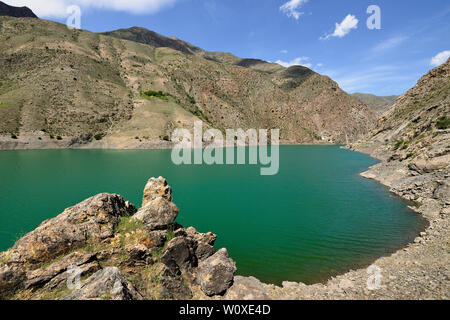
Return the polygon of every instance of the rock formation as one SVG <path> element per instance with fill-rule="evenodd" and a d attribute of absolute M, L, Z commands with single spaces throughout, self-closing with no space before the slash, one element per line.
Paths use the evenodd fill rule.
<path fill-rule="evenodd" d="M 235 262 L 228 257 L 227 249 L 222 249 L 216 252 L 214 245 L 217 236 L 211 233 L 202 234 L 192 227 L 186 229 L 175 222 L 179 210 L 172 201 L 171 189 L 166 180 L 161 177 L 150 179 L 144 189 L 143 206 L 138 210 L 131 204 L 118 195 L 110 194 L 99 194 L 65 210 L 55 218 L 45 221 L 37 228 L 23 237 L 9 250 L 0 254 L 0 299 L 55 299 L 78 300 L 106 299 L 119 300 L 152 299 L 205 299 L 216 296 L 223 296 L 232 284 L 236 270 Z M 78 285 L 71 285 L 77 277 L 80 281 Z"/>

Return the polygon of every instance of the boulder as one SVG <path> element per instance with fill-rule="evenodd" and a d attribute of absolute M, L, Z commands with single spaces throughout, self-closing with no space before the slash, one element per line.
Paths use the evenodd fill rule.
<path fill-rule="evenodd" d="M 75 289 L 72 293 L 63 298 L 63 300 L 142 300 L 142 295 L 134 288 L 132 284 L 123 277 L 118 268 L 114 267 L 108 267 L 97 272 L 87 279 L 85 283 L 79 289 Z"/>
<path fill-rule="evenodd" d="M 128 258 L 125 262 L 128 266 L 132 267 L 137 266 L 149 265 L 153 264 L 153 260 L 151 252 L 145 245 L 141 244 L 132 244 L 127 247 Z"/>
<path fill-rule="evenodd" d="M 160 290 L 159 294 L 161 298 L 170 299 L 178 299 L 182 300 L 191 299 L 193 295 L 191 289 L 187 286 L 183 280 L 169 269 L 164 263 L 158 263 L 153 266 L 154 274 L 158 276 L 158 281 L 160 285 Z"/>
<path fill-rule="evenodd" d="M 140 241 L 140 243 L 144 245 L 149 249 L 161 248 L 166 242 L 167 241 L 168 231 L 166 230 L 154 230 L 156 231 L 152 231 L 148 232 L 147 236 L 143 237 Z"/>
<path fill-rule="evenodd" d="M 193 242 L 187 238 L 181 237 L 176 237 L 169 242 L 161 257 L 161 262 L 165 264 L 174 274 L 180 273 L 177 271 L 190 272 L 194 266 L 195 267 L 197 262 L 194 253 Z"/>
<path fill-rule="evenodd" d="M 438 186 L 437 187 L 435 190 L 433 195 L 435 199 L 441 200 L 445 202 L 446 203 L 450 203 L 450 181 L 448 178 L 447 180 L 443 180 L 437 181 Z"/>
<path fill-rule="evenodd" d="M 179 210 L 176 205 L 165 198 L 161 197 L 158 197 L 150 201 L 137 212 L 133 217 L 133 219 L 137 219 L 142 221 L 148 230 L 161 230 L 166 229 L 170 226 L 173 226 L 174 222 L 177 217 Z"/>
<path fill-rule="evenodd" d="M 214 244 L 218 236 L 210 232 L 206 233 L 199 233 L 194 227 L 190 227 L 185 230 L 188 237 L 195 241 L 195 254 L 198 260 L 203 260 L 211 256 L 216 252 Z"/>
<path fill-rule="evenodd" d="M 211 296 L 224 294 L 226 291 L 233 283 L 234 273 L 237 271 L 235 262 L 230 258 L 229 258 L 227 250 L 224 248 L 215 253 L 215 254 L 204 260 L 199 263 L 198 274 L 198 278 L 202 290 L 206 295 Z"/>
<path fill-rule="evenodd" d="M 160 282 L 162 288 L 161 290 L 161 294 L 164 298 L 180 300 L 186 300 L 192 298 L 192 292 L 190 288 L 183 282 L 183 280 L 176 277 L 161 277 Z"/>
<path fill-rule="evenodd" d="M 267 290 L 264 284 L 257 279 L 253 277 L 248 277 L 236 276 L 234 279 L 233 285 L 228 289 L 224 297 L 225 300 L 271 300 L 271 298 L 266 294 Z"/>
<path fill-rule="evenodd" d="M 143 207 L 149 202 L 156 199 L 156 198 L 160 197 L 164 198 L 170 202 L 174 201 L 173 200 L 172 195 L 172 189 L 168 184 L 167 180 L 162 177 L 157 178 L 153 178 L 149 179 L 144 189 L 142 207 Z"/>
<path fill-rule="evenodd" d="M 121 196 L 113 194 L 109 194 L 103 193 L 90 198 L 74 206 L 67 209 L 55 218 L 45 221 L 37 228 L 20 239 L 11 250 L 11 258 L 14 262 L 32 264 L 42 264 L 66 253 L 71 250 L 85 246 L 89 240 L 98 241 L 111 237 L 122 216 L 131 216 L 136 210 L 134 206 L 125 202 Z"/>

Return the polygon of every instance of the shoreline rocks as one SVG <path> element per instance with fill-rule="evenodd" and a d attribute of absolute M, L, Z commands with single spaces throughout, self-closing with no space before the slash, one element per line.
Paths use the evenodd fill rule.
<path fill-rule="evenodd" d="M 118 195 L 104 193 L 90 198 L 66 210 L 55 218 L 45 221 L 37 228 L 23 237 L 10 250 L 0 253 L 0 299 L 53 299 L 76 300 L 108 299 L 117 300 L 166 299 L 219 299 L 232 284 L 236 270 L 235 263 L 229 256 L 225 248 L 216 252 L 214 245 L 217 236 L 211 233 L 202 234 L 192 227 L 186 229 L 175 222 L 179 209 L 173 202 L 172 190 L 164 178 L 151 178 L 144 189 L 143 206 L 138 210 L 130 203 Z M 75 278 L 80 280 L 79 287 L 69 289 L 68 282 Z"/>

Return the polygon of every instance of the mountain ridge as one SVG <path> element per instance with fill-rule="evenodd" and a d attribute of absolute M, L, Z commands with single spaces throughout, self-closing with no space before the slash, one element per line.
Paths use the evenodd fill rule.
<path fill-rule="evenodd" d="M 157 47 L 82 30 L 70 30 L 64 25 L 44 20 L 30 21 L 18 18 L 2 17 L 0 21 L 3 30 L 1 38 L 0 97 L 1 102 L 0 149 L 34 148 L 170 148 L 167 138 L 176 127 L 192 129 L 193 121 L 202 120 L 208 126 L 223 130 L 227 128 L 242 128 L 281 129 L 281 143 L 344 143 L 355 140 L 375 125 L 376 116 L 369 108 L 340 89 L 337 83 L 304 67 L 298 66 L 288 68 L 258 60 L 236 58 L 232 54 L 208 52 L 206 59 L 195 45 L 190 50 L 197 54 L 183 52 L 166 47 Z M 145 96 L 145 92 L 163 92 L 163 97 Z M 150 32 L 163 45 L 168 38 Z M 178 46 L 187 42 L 170 39 L 169 44 Z"/>
<path fill-rule="evenodd" d="M 38 18 L 33 12 L 32 10 L 25 6 L 21 7 L 17 7 L 8 5 L 0 0 L 0 16 L 9 16 L 19 18 L 21 17 Z"/>
<path fill-rule="evenodd" d="M 364 103 L 381 116 L 382 115 L 387 111 L 394 105 L 395 101 L 399 96 L 391 95 L 393 96 L 378 96 L 373 94 L 361 93 L 354 93 L 351 95 Z"/>

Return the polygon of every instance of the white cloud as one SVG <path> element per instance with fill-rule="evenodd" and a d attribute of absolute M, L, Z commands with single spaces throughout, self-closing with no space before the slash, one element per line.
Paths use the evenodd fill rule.
<path fill-rule="evenodd" d="M 373 52 L 378 53 L 386 51 L 394 48 L 398 46 L 408 39 L 408 37 L 406 36 L 397 36 L 388 39 L 382 42 L 375 46 L 372 50 Z"/>
<path fill-rule="evenodd" d="M 289 53 L 288 52 L 288 50 L 281 50 L 280 53 L 285 54 Z"/>
<path fill-rule="evenodd" d="M 297 20 L 301 17 L 300 16 L 304 14 L 304 12 L 300 12 L 299 9 L 309 0 L 291 0 L 283 4 L 279 9 L 289 17 L 292 17 Z"/>
<path fill-rule="evenodd" d="M 445 51 L 441 52 L 435 56 L 431 59 L 430 64 L 432 66 L 438 66 L 446 62 L 450 57 L 450 50 Z"/>
<path fill-rule="evenodd" d="M 340 24 L 336 22 L 336 25 L 334 33 L 325 36 L 320 38 L 322 40 L 326 40 L 332 37 L 336 37 L 341 38 L 347 35 L 352 29 L 356 29 L 359 21 L 358 20 L 354 15 L 348 14 Z"/>
<path fill-rule="evenodd" d="M 84 9 L 94 8 L 128 12 L 134 14 L 142 14 L 155 13 L 163 8 L 174 4 L 177 0 L 97 0 L 5 0 L 4 2 L 13 6 L 26 6 L 30 8 L 40 17 L 46 17 L 63 18 L 67 16 L 67 7 L 73 5 L 77 5 Z"/>
<path fill-rule="evenodd" d="M 300 65 L 311 69 L 312 65 L 310 62 L 307 62 L 311 59 L 308 57 L 299 57 L 287 62 L 280 60 L 276 61 L 275 63 L 276 63 L 283 66 L 287 68 L 296 65 Z"/>
<path fill-rule="evenodd" d="M 402 88 L 407 82 L 412 82 L 420 75 L 412 74 L 407 67 L 402 67 L 386 65 L 372 67 L 349 73 L 348 70 L 332 71 L 323 72 L 334 79 L 343 90 L 351 93 L 356 92 L 371 92 L 375 88 L 385 88 L 386 93 L 392 92 L 392 87 Z"/>

